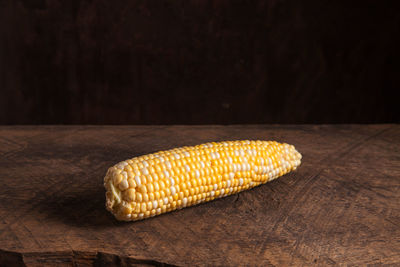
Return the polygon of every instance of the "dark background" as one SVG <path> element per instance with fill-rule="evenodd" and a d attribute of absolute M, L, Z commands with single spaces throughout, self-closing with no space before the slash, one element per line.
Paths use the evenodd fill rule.
<path fill-rule="evenodd" d="M 329 1 L 323 0 L 301 1 L 256 0 L 252 1 L 220 0 L 120 1 L 98 0 L 0 0 L 0 124 L 146 124 L 255 123 L 367 123 L 398 122 L 398 101 L 393 91 L 400 89 L 399 56 L 400 42 L 400 12 L 398 1 Z"/>

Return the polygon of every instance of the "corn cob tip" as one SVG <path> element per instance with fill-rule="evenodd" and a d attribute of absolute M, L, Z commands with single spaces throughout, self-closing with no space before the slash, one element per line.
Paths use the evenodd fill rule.
<path fill-rule="evenodd" d="M 142 156 L 123 161 L 108 169 L 103 183 L 106 189 L 106 208 L 119 220 L 129 221 L 142 219 L 185 207 L 194 205 L 236 193 L 265 183 L 296 169 L 300 164 L 302 156 L 292 145 L 270 141 L 230 141 L 217 143 L 213 142 L 192 147 L 184 147 Z"/>

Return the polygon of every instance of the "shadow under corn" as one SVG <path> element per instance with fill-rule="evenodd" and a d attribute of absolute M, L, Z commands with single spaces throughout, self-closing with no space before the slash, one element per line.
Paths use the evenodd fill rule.
<path fill-rule="evenodd" d="M 124 225 L 124 222 L 117 221 L 111 213 L 106 210 L 105 205 L 105 189 L 102 184 L 94 183 L 81 187 L 72 187 L 52 195 L 39 203 L 38 210 L 42 213 L 44 213 L 49 220 L 58 221 L 69 226 L 81 228 L 93 227 L 100 228 L 114 227 L 120 225 Z"/>

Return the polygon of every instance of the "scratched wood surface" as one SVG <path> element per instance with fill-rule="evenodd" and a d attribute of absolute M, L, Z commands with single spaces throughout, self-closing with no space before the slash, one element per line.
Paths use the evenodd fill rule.
<path fill-rule="evenodd" d="M 256 126 L 24 126 L 0 127 L 0 265 L 54 266 L 169 265 L 185 266 L 192 265 L 225 266 L 249 265 L 254 266 L 288 266 L 333 265 L 400 264 L 400 125 L 298 125 L 294 126 L 260 125 Z M 119 222 L 104 209 L 103 178 L 108 167 L 120 161 L 131 157 L 184 145 L 192 145 L 214 140 L 228 140 L 251 139 L 275 140 L 293 144 L 303 155 L 302 165 L 294 172 L 265 185 L 223 199 L 133 223 Z"/>

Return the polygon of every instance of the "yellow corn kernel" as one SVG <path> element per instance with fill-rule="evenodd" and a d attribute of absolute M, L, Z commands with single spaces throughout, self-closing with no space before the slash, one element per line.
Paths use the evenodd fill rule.
<path fill-rule="evenodd" d="M 143 184 L 139 186 L 138 191 L 143 194 L 146 193 L 147 193 L 147 187 Z"/>
<path fill-rule="evenodd" d="M 140 203 L 141 201 L 142 203 L 142 194 L 138 192 L 136 192 L 136 201 Z"/>
<path fill-rule="evenodd" d="M 126 200 L 128 202 L 134 202 L 136 199 L 136 193 L 134 189 L 131 188 L 123 192 L 123 196 L 124 200 Z"/>

